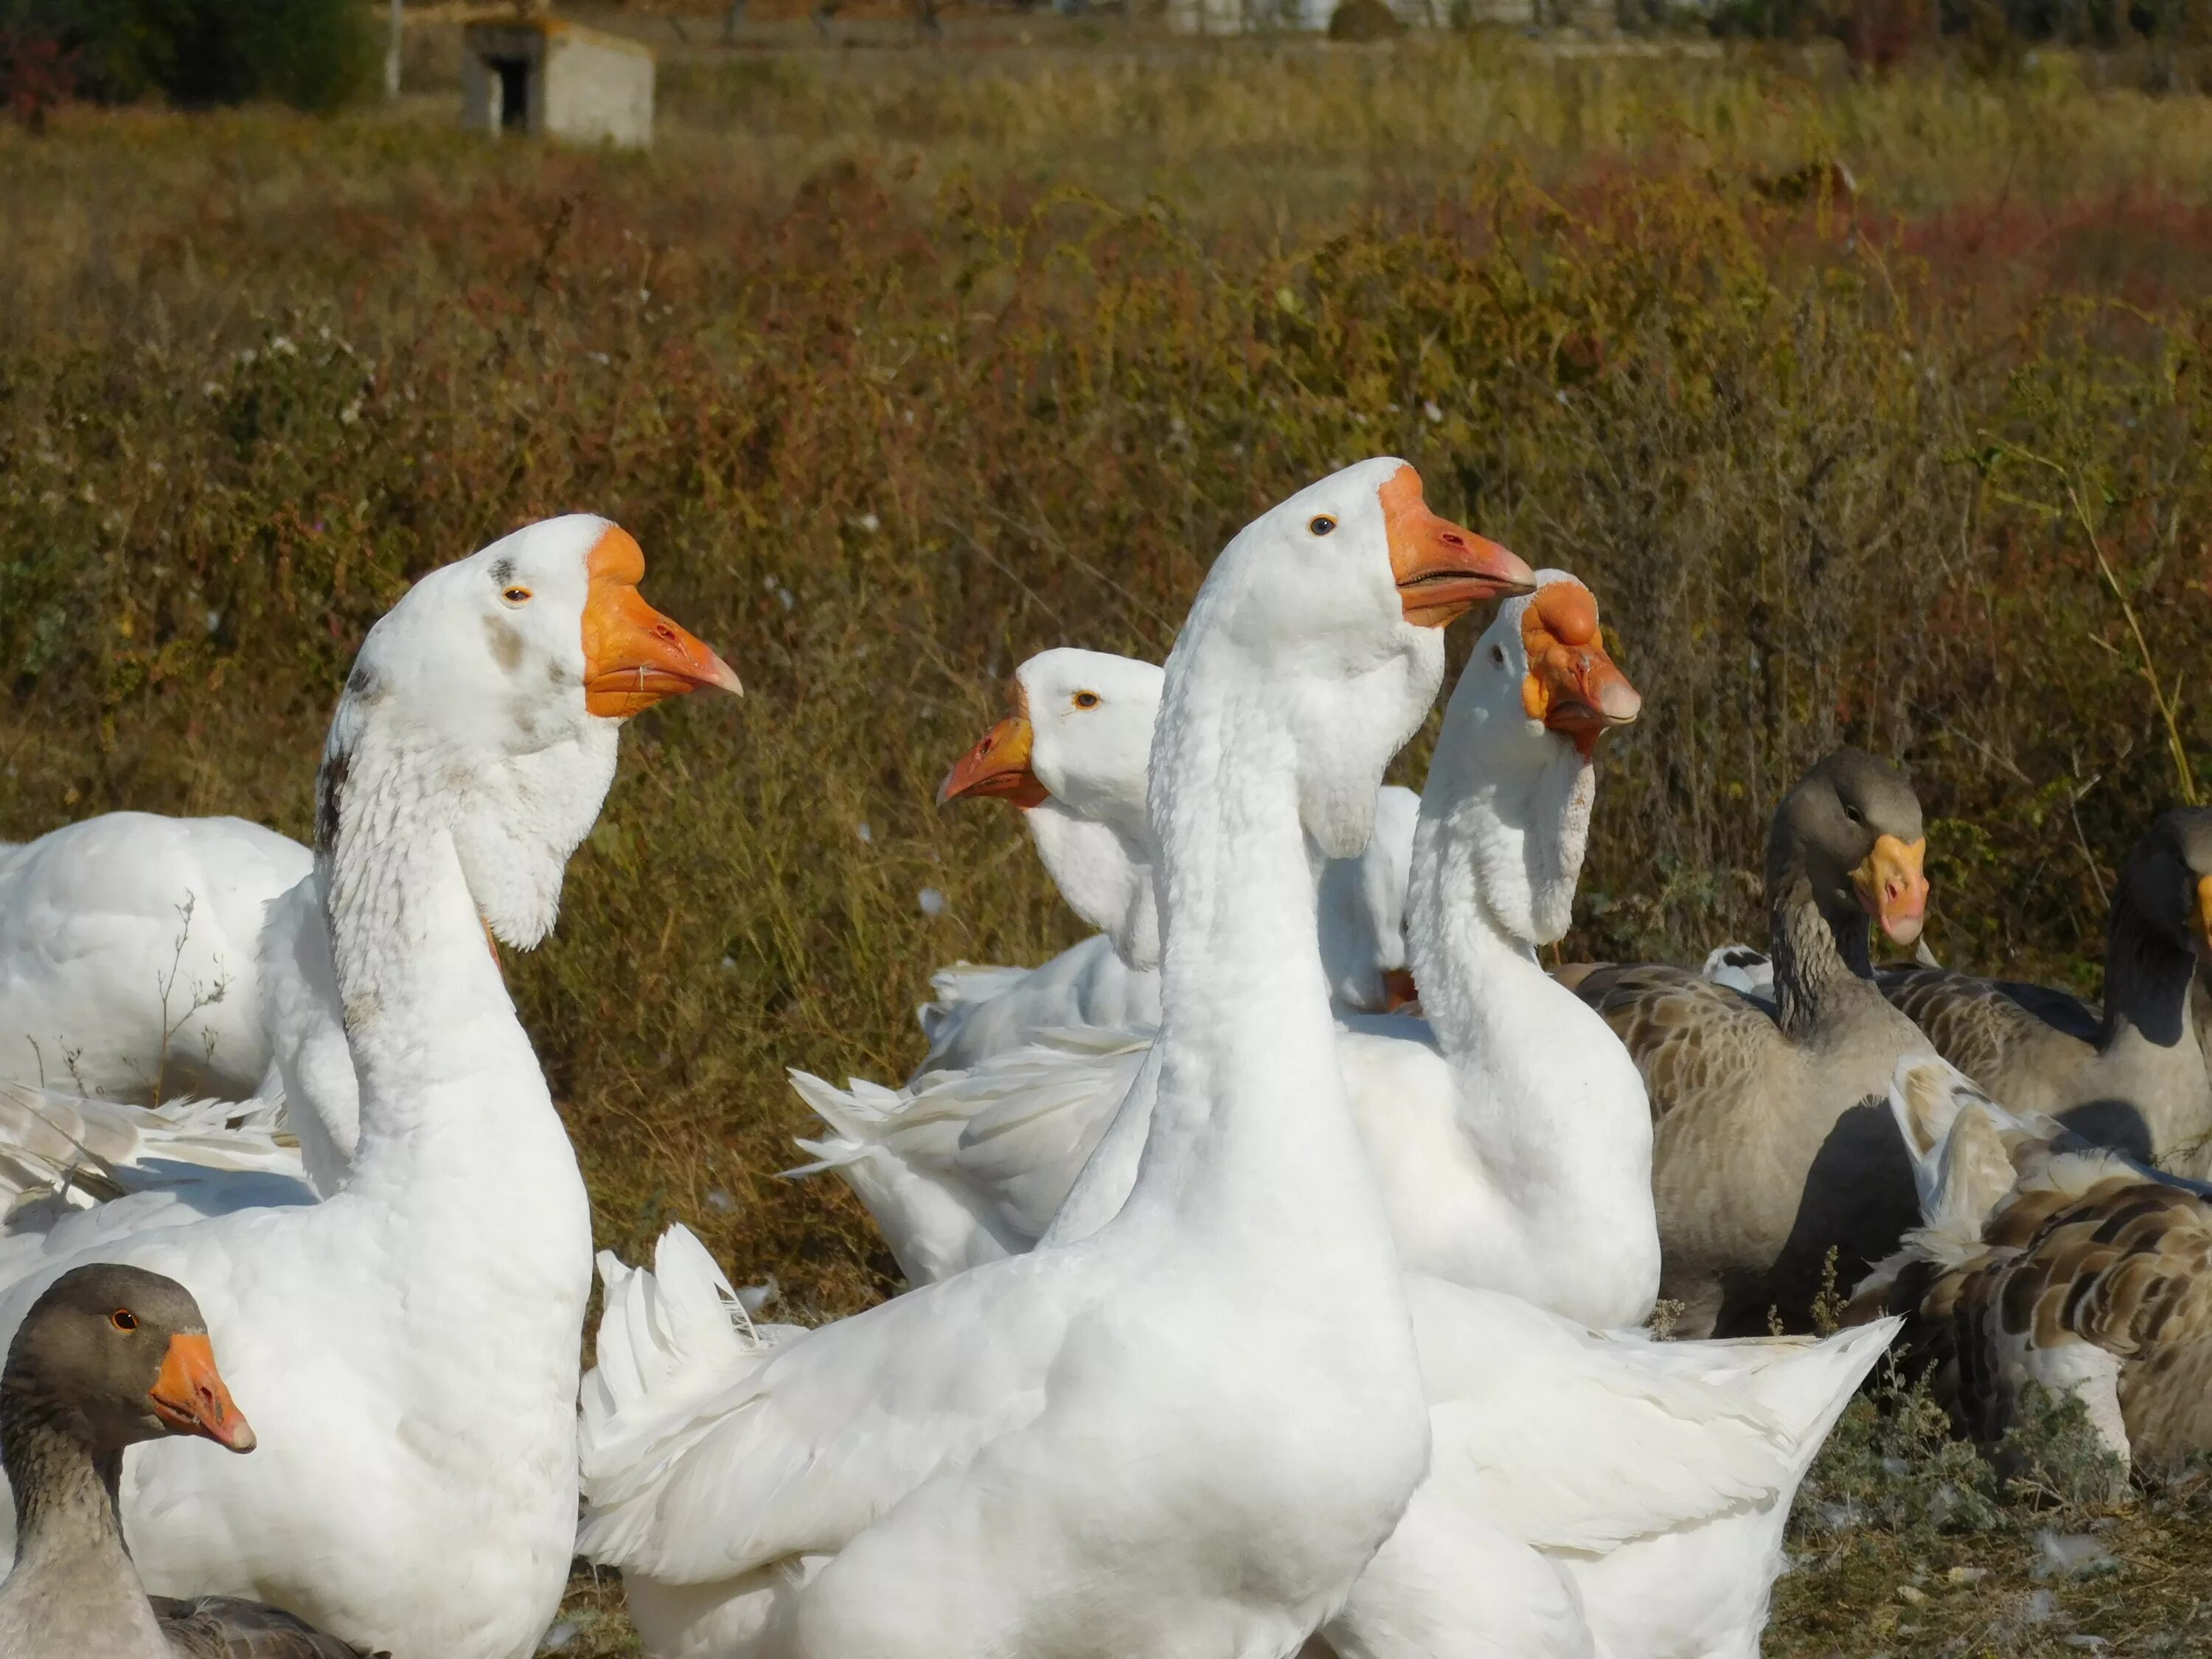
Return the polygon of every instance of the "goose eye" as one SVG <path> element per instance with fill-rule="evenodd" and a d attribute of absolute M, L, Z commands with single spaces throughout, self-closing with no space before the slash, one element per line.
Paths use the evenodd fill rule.
<path fill-rule="evenodd" d="M 1844 809 L 1848 820 L 1855 825 L 1863 823 L 1863 815 L 1859 808 L 1853 805 L 1846 803 Z"/>
<path fill-rule="evenodd" d="M 1095 708 L 1099 705 L 1100 698 L 1095 692 L 1085 690 L 1075 694 L 1073 699 L 1074 706 L 1079 708 L 1087 709 Z"/>
<path fill-rule="evenodd" d="M 1492 660 L 1496 665 L 1504 666 L 1506 661 L 1506 654 L 1502 644 L 1493 644 L 1491 649 Z"/>
<path fill-rule="evenodd" d="M 133 1311 L 126 1308 L 121 1308 L 111 1312 L 110 1323 L 118 1330 L 127 1334 L 135 1331 L 138 1327 L 139 1320 Z"/>
<path fill-rule="evenodd" d="M 510 606 L 519 606 L 528 602 L 532 597 L 532 591 L 526 586 L 515 586 L 506 588 L 501 594 L 502 601 Z"/>
<path fill-rule="evenodd" d="M 1310 521 L 1309 530 L 1316 537 L 1329 535 L 1337 526 L 1337 520 L 1331 516 L 1324 514 L 1316 516 Z"/>

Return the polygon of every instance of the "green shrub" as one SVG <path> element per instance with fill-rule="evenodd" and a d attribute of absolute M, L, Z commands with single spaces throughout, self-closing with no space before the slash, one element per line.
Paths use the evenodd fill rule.
<path fill-rule="evenodd" d="M 1405 33 L 1404 26 L 1384 0 L 1344 0 L 1331 15 L 1327 33 L 1332 40 L 1360 42 L 1394 38 Z"/>
<path fill-rule="evenodd" d="M 365 90 L 375 70 L 377 49 L 369 13 L 357 0 L 0 0 L 0 31 L 52 38 L 71 51 L 83 94 L 106 101 L 130 101 L 156 92 L 186 107 L 238 103 L 268 97 L 318 113 L 336 108 Z"/>

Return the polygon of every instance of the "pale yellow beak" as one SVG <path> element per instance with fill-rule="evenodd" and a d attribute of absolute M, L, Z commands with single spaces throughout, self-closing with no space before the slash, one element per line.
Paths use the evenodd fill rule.
<path fill-rule="evenodd" d="M 1929 889 L 1923 867 L 1926 847 L 1925 836 L 1908 845 L 1892 834 L 1881 835 L 1865 861 L 1852 872 L 1852 880 L 1861 905 L 1894 944 L 1907 948 L 1917 942 L 1923 930 Z"/>

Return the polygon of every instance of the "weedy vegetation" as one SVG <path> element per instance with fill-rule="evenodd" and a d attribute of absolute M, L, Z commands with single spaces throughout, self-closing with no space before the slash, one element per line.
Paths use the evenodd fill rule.
<path fill-rule="evenodd" d="M 635 1256 L 680 1218 L 744 1279 L 777 1279 L 784 1317 L 827 1317 L 894 1291 L 896 1268 L 841 1188 L 780 1180 L 805 1122 L 782 1068 L 901 1077 L 921 1051 L 911 1011 L 940 963 L 1038 959 L 1077 936 L 1006 811 L 933 808 L 934 781 L 993 715 L 1008 670 L 1060 642 L 1159 656 L 1214 550 L 1256 509 L 1334 465 L 1379 452 L 1413 460 L 1439 509 L 1592 584 L 1646 714 L 1608 745 L 1575 955 L 1686 957 L 1760 929 L 1756 876 L 1767 807 L 1805 763 L 1844 739 L 1902 758 L 1932 815 L 1933 945 L 1944 961 L 2094 989 L 2114 866 L 2153 813 L 2200 788 L 2212 735 L 2202 683 L 2212 630 L 2212 106 L 2112 56 L 1928 57 L 1877 77 L 1798 46 L 1584 57 L 1488 36 L 1183 47 L 1096 30 L 1033 52 L 690 54 L 665 70 L 661 141 L 648 156 L 480 143 L 452 131 L 447 96 L 319 122 L 261 106 L 204 115 L 62 106 L 0 147 L 0 835 L 20 838 L 111 807 L 246 814 L 305 836 L 321 727 L 362 631 L 414 575 L 544 514 L 599 510 L 640 538 L 653 600 L 720 647 L 747 680 L 746 702 L 671 705 L 635 722 L 608 813 L 574 863 L 557 938 L 507 970 L 585 1161 L 601 1243 Z M 2071 1477 L 2002 1484 L 1902 1387 L 1853 1409 L 1808 1488 L 1769 1652 L 1819 1656 L 2209 1650 L 2206 1500 L 2186 1481 L 2093 1501 Z M 611 1587 L 585 1588 L 568 1652 L 621 1650 Z"/>

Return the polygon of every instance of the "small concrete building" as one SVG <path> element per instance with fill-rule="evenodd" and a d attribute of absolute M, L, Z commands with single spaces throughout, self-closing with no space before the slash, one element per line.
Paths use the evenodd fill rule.
<path fill-rule="evenodd" d="M 652 142 L 655 63 L 648 48 L 637 42 L 549 17 L 520 15 L 513 19 L 471 23 L 465 28 L 463 125 L 493 136 L 508 133 L 545 135 L 575 141 L 643 148 Z"/>

